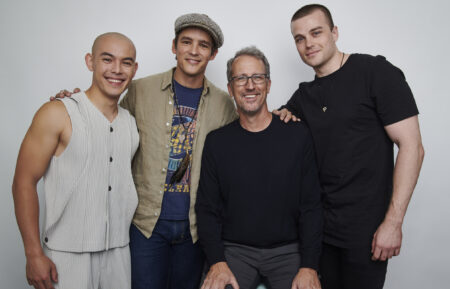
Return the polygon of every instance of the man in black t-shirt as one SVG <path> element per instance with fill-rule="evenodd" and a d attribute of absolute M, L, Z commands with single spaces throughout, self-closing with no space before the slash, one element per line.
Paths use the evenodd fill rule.
<path fill-rule="evenodd" d="M 208 134 L 205 143 L 202 156 L 201 173 L 196 205 L 199 240 L 204 251 L 210 268 L 201 289 L 222 289 L 228 284 L 235 289 L 242 288 L 255 289 L 261 278 L 265 278 L 272 289 L 316 289 L 320 288 L 317 272 L 322 241 L 322 211 L 320 199 L 320 187 L 312 139 L 306 124 L 293 122 L 286 124 L 268 111 L 266 98 L 271 86 L 269 65 L 263 53 L 253 47 L 241 49 L 227 64 L 228 92 L 234 97 L 239 115 L 239 119 Z"/>
<path fill-rule="evenodd" d="M 336 47 L 338 31 L 327 8 L 321 5 L 314 4 L 302 7 L 292 16 L 291 29 L 297 49 L 303 62 L 312 67 L 316 74 L 314 81 L 302 83 L 282 111 L 273 111 L 286 120 L 299 118 L 309 125 L 315 146 L 323 195 L 322 200 L 324 211 L 324 242 L 319 271 L 323 289 L 336 288 L 383 288 L 388 259 L 400 253 L 402 237 L 402 224 L 407 207 L 418 178 L 424 154 L 418 123 L 418 111 L 410 89 L 401 70 L 392 65 L 382 56 L 375 57 L 361 54 L 345 54 Z M 399 149 L 395 167 L 393 160 L 393 142 Z"/>

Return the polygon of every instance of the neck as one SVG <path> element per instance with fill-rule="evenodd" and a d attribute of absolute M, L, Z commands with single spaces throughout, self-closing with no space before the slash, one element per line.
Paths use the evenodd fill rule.
<path fill-rule="evenodd" d="M 252 132 L 258 132 L 263 130 L 267 128 L 270 124 L 272 120 L 272 114 L 266 109 L 268 108 L 264 108 L 261 112 L 254 115 L 249 115 L 242 112 L 239 112 L 239 121 L 242 127 L 246 130 Z"/>
<path fill-rule="evenodd" d="M 323 77 L 328 75 L 340 69 L 345 62 L 347 57 L 344 53 L 339 51 L 340 50 L 336 50 L 336 51 L 332 57 L 325 63 L 320 66 L 316 67 L 314 67 L 315 74 L 319 77 Z"/>
<path fill-rule="evenodd" d="M 88 98 L 101 113 L 111 122 L 112 122 L 117 115 L 118 111 L 118 101 L 121 96 L 113 97 L 104 95 L 98 91 L 99 90 L 92 86 L 87 90 L 85 92 Z"/>
<path fill-rule="evenodd" d="M 187 74 L 183 72 L 177 67 L 174 72 L 174 76 L 173 76 L 176 81 L 183 86 L 190 88 L 201 88 L 203 85 L 204 78 L 204 74 L 194 75 L 195 76 L 187 75 Z"/>

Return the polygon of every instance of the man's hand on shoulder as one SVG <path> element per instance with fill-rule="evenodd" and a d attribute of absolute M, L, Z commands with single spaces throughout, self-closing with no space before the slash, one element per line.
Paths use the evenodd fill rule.
<path fill-rule="evenodd" d="M 46 256 L 43 254 L 39 254 L 41 255 L 31 257 L 27 257 L 26 271 L 26 275 L 27 279 L 29 285 L 33 286 L 37 289 L 54 289 L 53 283 L 58 283 L 58 275 L 55 264 Z"/>
<path fill-rule="evenodd" d="M 65 90 L 62 90 L 54 96 L 52 96 L 50 97 L 50 101 L 56 100 L 58 98 L 70 97 L 73 95 L 71 94 L 77 93 L 81 91 L 79 88 L 75 88 L 72 93 L 70 91 L 63 89 Z"/>
<path fill-rule="evenodd" d="M 287 123 L 291 120 L 295 122 L 297 122 L 301 121 L 301 119 L 292 114 L 288 109 L 284 108 L 280 110 L 277 110 L 275 109 L 271 112 L 274 114 L 280 116 L 280 120 L 284 120 L 285 123 Z"/>
<path fill-rule="evenodd" d="M 384 261 L 400 254 L 400 250 L 402 241 L 402 227 L 401 223 L 393 221 L 388 220 L 384 220 L 382 224 L 378 228 L 374 235 L 372 243 L 372 260 L 376 261 L 377 260 Z"/>
<path fill-rule="evenodd" d="M 226 285 L 230 284 L 234 289 L 239 289 L 239 286 L 233 274 L 228 266 L 226 262 L 218 262 L 210 267 L 210 269 L 202 285 L 201 289 L 224 289 Z"/>
<path fill-rule="evenodd" d="M 291 289 L 320 289 L 321 287 L 319 279 L 316 271 L 310 268 L 301 268 L 295 277 L 293 281 Z"/>

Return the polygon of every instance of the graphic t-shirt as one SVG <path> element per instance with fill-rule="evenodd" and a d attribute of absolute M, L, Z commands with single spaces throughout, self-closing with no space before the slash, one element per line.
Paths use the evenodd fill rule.
<path fill-rule="evenodd" d="M 194 89 L 185 87 L 181 85 L 174 80 L 174 101 L 172 122 L 170 151 L 162 207 L 160 218 L 168 220 L 187 220 L 189 215 L 190 199 L 190 178 L 191 166 L 190 162 L 182 179 L 178 182 L 171 183 L 172 176 L 180 165 L 187 152 L 192 155 L 192 148 L 196 123 L 196 114 L 203 87 Z"/>

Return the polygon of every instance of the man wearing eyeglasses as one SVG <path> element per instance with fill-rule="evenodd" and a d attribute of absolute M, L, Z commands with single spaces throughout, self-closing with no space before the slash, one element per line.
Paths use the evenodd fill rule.
<path fill-rule="evenodd" d="M 239 51 L 227 64 L 228 91 L 234 98 L 237 108 L 239 119 L 220 129 L 211 132 L 206 138 L 202 157 L 201 174 L 196 206 L 199 239 L 210 267 L 201 289 L 222 289 L 228 285 L 235 289 L 242 288 L 255 288 L 263 278 L 273 289 L 320 288 L 317 273 L 321 244 L 322 221 L 319 183 L 311 137 L 307 128 L 303 123 L 292 122 L 285 124 L 268 111 L 266 98 L 271 86 L 269 63 L 263 53 L 254 47 L 248 47 Z"/>

